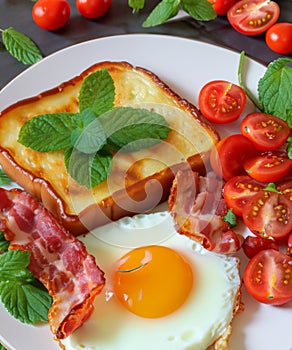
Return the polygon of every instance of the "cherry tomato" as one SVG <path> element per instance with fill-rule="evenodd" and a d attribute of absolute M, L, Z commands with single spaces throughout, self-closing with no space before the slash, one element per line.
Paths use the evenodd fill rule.
<path fill-rule="evenodd" d="M 270 27 L 267 32 L 266 35 L 265 39 L 267 44 L 270 49 L 279 54 L 285 55 L 286 54 L 292 53 L 292 23 L 283 22 L 279 22 Z"/>
<path fill-rule="evenodd" d="M 111 5 L 112 1 L 113 0 L 76 0 L 76 5 L 78 10 L 81 14 L 83 16 L 87 18 L 96 18 L 100 17 L 106 13 L 109 9 Z"/>
<path fill-rule="evenodd" d="M 278 246 L 274 240 L 256 236 L 252 236 L 248 235 L 244 240 L 243 245 L 242 243 L 242 248 L 246 256 L 250 259 L 259 252 L 266 249 L 272 249 L 279 250 Z"/>
<path fill-rule="evenodd" d="M 198 101 L 201 112 L 205 118 L 212 122 L 220 124 L 231 122 L 239 118 L 245 106 L 246 102 L 246 94 L 242 88 L 234 84 L 227 81 L 219 80 L 214 80 L 204 85 L 200 92 Z"/>
<path fill-rule="evenodd" d="M 242 0 L 237 2 L 228 10 L 227 15 L 229 21 L 232 26 L 239 32 L 246 35 L 257 35 L 266 31 L 270 27 L 277 21 L 279 17 L 280 11 L 279 5 L 273 1 L 259 0 Z"/>
<path fill-rule="evenodd" d="M 209 0 L 213 5 L 213 7 L 215 11 L 218 15 L 225 15 L 232 5 L 234 4 L 235 0 Z"/>
<path fill-rule="evenodd" d="M 275 182 L 280 180 L 288 173 L 291 168 L 292 164 L 292 160 L 288 158 L 287 153 L 278 151 L 273 151 L 269 152 L 264 152 L 258 155 L 249 158 L 245 160 L 243 165 L 248 175 L 258 181 L 263 182 Z"/>
<path fill-rule="evenodd" d="M 292 258 L 274 249 L 270 249 L 266 250 L 262 250 L 249 261 L 244 272 L 244 283 L 247 290 L 257 301 L 268 304 L 279 305 L 286 303 L 292 299 L 292 280 L 291 276 L 292 264 Z"/>
<path fill-rule="evenodd" d="M 34 5 L 32 9 L 32 16 L 34 21 L 37 25 L 43 29 L 48 30 L 55 30 L 60 28 L 64 26 L 68 22 L 70 15 L 70 6 L 66 0 L 38 0 Z"/>
<path fill-rule="evenodd" d="M 223 177 L 226 181 L 237 175 L 247 175 L 243 167 L 243 163 L 248 157 L 253 156 L 256 152 L 255 148 L 250 140 L 244 136 L 240 134 L 235 134 L 226 137 L 218 142 L 211 152 L 210 158 L 210 162 L 213 169 L 219 176 Z"/>
<path fill-rule="evenodd" d="M 288 242 L 287 255 L 288 255 L 292 256 L 292 233 L 290 233 L 289 237 L 288 235 L 288 240 L 287 244 Z"/>
<path fill-rule="evenodd" d="M 290 134 L 291 130 L 287 123 L 278 117 L 263 113 L 259 112 L 248 114 L 241 122 L 240 127 L 241 133 L 252 141 L 255 146 L 258 150 L 266 151 L 275 150 L 284 144 L 288 138 Z"/>
<path fill-rule="evenodd" d="M 280 192 L 292 201 L 292 180 L 290 179 L 288 180 L 284 180 L 278 183 L 277 186 L 276 185 L 278 191 Z"/>
<path fill-rule="evenodd" d="M 278 240 L 287 236 L 292 229 L 292 202 L 285 196 L 277 192 L 265 190 L 261 190 L 249 199 L 243 209 L 242 218 L 247 227 L 257 236 L 265 238 L 270 238 Z"/>
<path fill-rule="evenodd" d="M 246 203 L 252 196 L 265 187 L 265 185 L 253 179 L 246 175 L 242 175 L 233 177 L 226 182 L 223 189 L 223 195 L 226 203 L 228 207 L 232 209 L 232 210 L 235 215 L 242 216 L 243 207 L 244 207 Z"/>

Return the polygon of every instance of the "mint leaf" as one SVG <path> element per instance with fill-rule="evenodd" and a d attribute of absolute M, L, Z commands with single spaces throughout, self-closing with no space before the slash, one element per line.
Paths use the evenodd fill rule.
<path fill-rule="evenodd" d="M 128 3 L 129 7 L 133 9 L 134 11 L 134 13 L 139 12 L 139 10 L 143 9 L 145 4 L 145 0 L 128 0 Z"/>
<path fill-rule="evenodd" d="M 54 114 L 45 114 L 34 117 L 26 122 L 22 127 L 19 134 L 18 141 L 25 146 L 40 152 L 44 152 L 60 150 L 71 146 L 71 132 L 78 127 L 78 120 L 73 113 L 65 112 Z"/>
<path fill-rule="evenodd" d="M 8 248 L 10 244 L 10 242 L 6 240 L 3 232 L 1 230 L 0 232 L 0 255 L 2 251 L 3 252 L 9 251 L 8 250 Z"/>
<path fill-rule="evenodd" d="M 2 39 L 5 47 L 10 54 L 14 57 L 21 62 L 25 64 L 31 64 L 35 63 L 41 59 L 42 59 L 42 55 L 40 51 L 33 41 L 27 36 L 11 27 L 2 31 Z"/>
<path fill-rule="evenodd" d="M 88 75 L 84 80 L 81 87 L 79 95 L 79 108 L 81 112 L 89 108 L 98 116 L 114 107 L 115 89 L 113 80 L 109 73 L 107 69 L 101 69 L 103 70 L 98 70 Z"/>
<path fill-rule="evenodd" d="M 169 19 L 173 17 L 178 13 L 179 7 L 181 0 L 162 0 L 152 11 L 148 17 L 146 19 L 142 25 L 144 27 L 150 27 L 162 24 L 164 22 Z"/>
<path fill-rule="evenodd" d="M 237 226 L 237 220 L 236 216 L 233 212 L 232 209 L 229 208 L 226 214 L 223 218 L 224 221 L 228 223 L 229 223 L 231 229 L 232 228 L 234 227 Z"/>
<path fill-rule="evenodd" d="M 264 190 L 272 192 L 275 192 L 279 194 L 283 193 L 279 191 L 276 186 L 275 183 L 268 183 L 268 184 L 264 189 Z"/>
<path fill-rule="evenodd" d="M 1 343 L 0 345 L 0 350 L 7 350 Z"/>
<path fill-rule="evenodd" d="M 10 250 L 0 256 L 0 297 L 3 304 L 7 310 L 9 312 L 16 318 L 25 323 L 33 324 L 39 321 L 47 321 L 48 319 L 47 314 L 52 302 L 52 298 L 44 287 L 33 275 L 27 268 L 30 260 L 30 254 L 28 251 Z"/>
<path fill-rule="evenodd" d="M 206 21 L 216 19 L 217 15 L 211 2 L 207 0 L 181 0 L 181 5 L 183 10 L 189 14 L 190 16 L 199 21 Z"/>
<path fill-rule="evenodd" d="M 112 163 L 112 155 L 108 153 L 104 153 L 102 152 L 94 154 L 86 154 L 79 151 L 75 149 L 73 150 L 67 149 L 65 152 L 65 164 L 68 172 L 73 179 L 78 183 L 88 188 L 92 188 L 104 181 L 107 178 L 111 171 Z"/>
<path fill-rule="evenodd" d="M 265 113 L 274 115 L 284 120 L 292 127 L 292 68 L 287 65 L 292 62 L 292 59 L 286 58 L 279 58 L 268 65 L 267 69 L 263 77 L 259 80 L 258 85 L 258 91 L 259 101 Z"/>
<path fill-rule="evenodd" d="M 126 152 L 131 152 L 150 147 L 158 143 L 162 139 L 166 138 L 171 130 L 170 129 L 165 119 L 159 114 L 143 109 L 137 109 L 129 107 L 118 107 L 98 117 L 103 126 L 108 139 L 107 141 L 110 146 L 110 150 L 115 152 L 119 150 Z"/>
<path fill-rule="evenodd" d="M 10 184 L 12 181 L 5 173 L 1 168 L 0 171 L 0 186 L 2 186 Z"/>

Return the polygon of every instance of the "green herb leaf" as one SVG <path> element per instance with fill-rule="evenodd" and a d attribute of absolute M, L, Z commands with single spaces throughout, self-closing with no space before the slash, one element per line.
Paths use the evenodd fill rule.
<path fill-rule="evenodd" d="M 104 181 L 107 178 L 111 171 L 112 163 L 112 155 L 108 153 L 102 153 L 102 152 L 94 154 L 87 154 L 80 152 L 77 150 L 67 149 L 65 152 L 65 164 L 68 172 L 73 179 L 78 183 L 88 188 L 92 188 Z"/>
<path fill-rule="evenodd" d="M 76 114 L 65 112 L 54 114 L 45 114 L 37 116 L 27 121 L 22 127 L 19 134 L 18 141 L 25 146 L 40 152 L 45 152 L 59 150 L 69 147 L 71 147 L 71 135 L 72 131 L 79 127 L 78 118 L 75 117 Z"/>
<path fill-rule="evenodd" d="M 107 69 L 101 69 L 103 70 L 98 70 L 92 73 L 85 78 L 82 84 L 79 95 L 79 106 L 80 112 L 83 112 L 84 110 L 89 108 L 98 116 L 111 109 L 114 107 L 115 89 L 113 80 L 109 73 Z"/>
<path fill-rule="evenodd" d="M 1 230 L 0 232 L 0 255 L 2 251 L 3 252 L 9 251 L 8 250 L 8 248 L 10 244 L 10 242 L 6 240 L 3 232 Z"/>
<path fill-rule="evenodd" d="M 207 21 L 215 19 L 217 16 L 213 6 L 210 1 L 206 0 L 181 0 L 181 5 L 183 10 L 189 14 L 190 16 L 199 21 Z"/>
<path fill-rule="evenodd" d="M 6 309 L 16 318 L 25 323 L 32 324 L 41 321 L 46 322 L 48 319 L 47 314 L 52 302 L 52 298 L 42 284 L 38 281 L 35 278 L 27 268 L 29 261 L 30 253 L 26 251 L 10 250 L 0 256 L 0 298 Z"/>
<path fill-rule="evenodd" d="M 145 4 L 145 0 L 128 0 L 128 3 L 129 7 L 133 9 L 134 11 L 134 13 L 139 12 L 139 10 L 143 9 Z"/>
<path fill-rule="evenodd" d="M 153 10 L 147 18 L 142 25 L 144 27 L 150 27 L 162 24 L 164 22 L 169 19 L 173 17 L 178 13 L 179 7 L 181 0 L 162 0 Z"/>
<path fill-rule="evenodd" d="M 274 115 L 284 120 L 292 127 L 292 68 L 287 65 L 292 62 L 292 59 L 286 58 L 279 58 L 268 65 L 267 69 L 263 77 L 259 80 L 258 85 L 258 89 L 259 101 L 262 106 L 265 113 Z"/>
<path fill-rule="evenodd" d="M 40 51 L 33 41 L 27 36 L 11 27 L 2 31 L 2 39 L 5 47 L 10 54 L 14 57 L 21 62 L 25 64 L 31 64 L 35 63 L 41 59 L 42 59 L 42 55 Z"/>
<path fill-rule="evenodd" d="M 12 181 L 5 173 L 1 168 L 0 171 L 0 186 L 2 186 L 10 184 Z"/>
<path fill-rule="evenodd" d="M 275 193 L 281 194 L 281 193 L 277 188 L 275 184 L 276 183 L 269 183 L 264 189 L 264 190 L 272 192 L 277 192 Z"/>
<path fill-rule="evenodd" d="M 232 209 L 229 208 L 226 215 L 223 218 L 224 221 L 229 223 L 231 229 L 232 228 L 234 227 L 237 226 L 237 220 L 236 216 L 233 212 Z"/>

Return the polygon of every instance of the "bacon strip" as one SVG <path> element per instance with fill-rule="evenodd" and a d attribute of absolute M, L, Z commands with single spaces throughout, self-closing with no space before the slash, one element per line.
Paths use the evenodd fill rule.
<path fill-rule="evenodd" d="M 224 200 L 222 196 L 222 183 L 217 178 L 214 173 L 210 173 L 205 177 L 199 176 L 197 172 L 187 171 L 179 171 L 174 180 L 168 202 L 169 210 L 173 217 L 176 229 L 180 233 L 186 235 L 202 244 L 205 248 L 211 251 L 228 254 L 236 252 L 240 249 L 242 240 L 230 227 L 228 223 L 223 220 L 223 216 L 227 213 L 227 208 Z"/>
<path fill-rule="evenodd" d="M 7 191 L 0 187 L 0 228 L 4 231 L 6 239 L 10 241 L 10 249 L 17 250 L 25 250 L 31 253 L 29 269 L 46 287 L 53 298 L 53 303 L 48 314 L 51 330 L 56 339 L 62 339 L 68 336 L 84 322 L 92 314 L 94 297 L 100 293 L 105 283 L 104 274 L 97 266 L 94 257 L 88 254 L 83 243 L 65 230 L 41 204 L 27 193 L 17 189 Z"/>

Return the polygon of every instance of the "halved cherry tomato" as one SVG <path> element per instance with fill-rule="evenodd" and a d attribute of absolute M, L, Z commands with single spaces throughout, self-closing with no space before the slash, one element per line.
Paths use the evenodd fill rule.
<path fill-rule="evenodd" d="M 56 30 L 64 26 L 68 22 L 70 15 L 70 7 L 69 3 L 65 0 L 38 0 L 34 5 L 32 9 L 32 16 L 34 21 L 37 25 L 43 29 L 48 30 Z"/>
<path fill-rule="evenodd" d="M 100 17 L 106 13 L 109 9 L 111 5 L 112 1 L 113 0 L 76 0 L 76 6 L 81 15 L 87 18 L 96 18 Z"/>
<path fill-rule="evenodd" d="M 253 156 L 257 152 L 255 148 L 250 140 L 244 136 L 240 134 L 235 134 L 226 137 L 218 142 L 211 152 L 210 158 L 210 162 L 213 169 L 216 173 L 227 181 L 233 177 L 239 175 L 247 175 L 243 167 L 243 162 L 249 157 Z"/>
<path fill-rule="evenodd" d="M 278 151 L 273 151 L 269 152 L 264 152 L 258 155 L 249 158 L 245 160 L 243 165 L 248 175 L 258 181 L 263 182 L 275 182 L 280 180 L 288 173 L 291 168 L 292 164 L 292 160 L 288 158 L 287 153 Z"/>
<path fill-rule="evenodd" d="M 243 209 L 242 218 L 247 227 L 256 235 L 260 237 L 270 238 L 277 240 L 281 239 L 287 236 L 292 229 L 292 202 L 287 197 L 280 193 L 266 190 L 261 190 L 249 199 Z"/>
<path fill-rule="evenodd" d="M 292 233 L 290 233 L 289 237 L 288 235 L 288 239 L 287 244 L 288 242 L 287 255 L 288 255 L 292 256 Z"/>
<path fill-rule="evenodd" d="M 209 0 L 213 5 L 213 7 L 215 11 L 218 15 L 225 15 L 232 5 L 234 4 L 235 0 Z"/>
<path fill-rule="evenodd" d="M 232 209 L 232 210 L 235 215 L 242 216 L 243 207 L 244 207 L 246 203 L 252 196 L 265 187 L 265 185 L 253 179 L 247 175 L 242 175 L 233 177 L 226 182 L 223 189 L 223 195 L 226 203 L 228 207 Z"/>
<path fill-rule="evenodd" d="M 241 133 L 252 141 L 255 146 L 258 150 L 266 151 L 275 150 L 284 144 L 288 138 L 291 132 L 291 130 L 287 123 L 283 120 L 275 116 L 259 112 L 255 112 L 247 115 L 241 122 L 240 127 Z"/>
<path fill-rule="evenodd" d="M 292 23 L 283 22 L 279 22 L 270 27 L 266 33 L 266 35 L 265 39 L 268 47 L 275 52 L 282 55 L 292 53 Z"/>
<path fill-rule="evenodd" d="M 266 31 L 270 27 L 277 21 L 279 17 L 280 11 L 279 5 L 273 1 L 261 0 L 242 0 L 237 2 L 228 10 L 227 15 L 229 21 L 232 26 L 239 32 L 246 35 L 257 35 Z"/>
<path fill-rule="evenodd" d="M 284 180 L 278 183 L 277 184 L 277 190 L 280 192 L 292 201 L 292 179 L 288 179 L 290 180 Z"/>
<path fill-rule="evenodd" d="M 261 237 L 248 235 L 244 240 L 243 245 L 242 243 L 242 248 L 246 256 L 250 259 L 259 252 L 266 249 L 272 249 L 279 250 L 278 246 L 274 240 Z"/>
<path fill-rule="evenodd" d="M 269 249 L 267 250 L 262 250 L 249 261 L 244 272 L 244 283 L 247 290 L 257 301 L 268 304 L 279 305 L 286 303 L 292 299 L 292 258 L 274 249 Z"/>
<path fill-rule="evenodd" d="M 198 101 L 201 112 L 205 118 L 212 122 L 220 124 L 224 124 L 238 119 L 242 112 L 246 104 L 246 95 L 243 89 L 237 85 L 227 81 L 221 80 L 213 80 L 204 85 L 200 92 Z"/>

